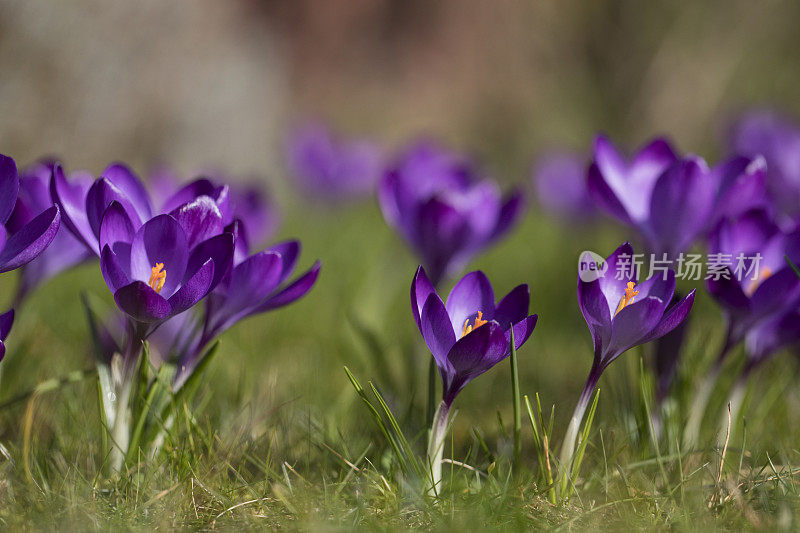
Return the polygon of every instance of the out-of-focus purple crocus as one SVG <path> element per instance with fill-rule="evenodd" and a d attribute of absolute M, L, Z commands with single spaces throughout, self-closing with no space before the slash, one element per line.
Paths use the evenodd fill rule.
<path fill-rule="evenodd" d="M 537 315 L 528 315 L 530 293 L 527 285 L 518 286 L 496 304 L 492 286 L 485 274 L 479 271 L 468 273 L 456 283 L 444 304 L 424 270 L 420 265 L 413 279 L 411 289 L 411 303 L 413 317 L 438 367 L 443 385 L 443 398 L 437 409 L 431 431 L 428 452 L 434 490 L 438 490 L 437 486 L 441 479 L 441 460 L 451 405 L 459 392 L 471 381 L 510 355 L 512 330 L 517 350 L 528 340 L 536 325 Z"/>
<path fill-rule="evenodd" d="M 729 147 L 736 153 L 753 156 L 760 155 L 766 158 L 768 169 L 768 189 L 772 200 L 780 214 L 793 218 L 800 216 L 800 125 L 789 117 L 775 111 L 765 110 L 756 110 L 743 114 L 734 124 L 729 133 Z"/>
<path fill-rule="evenodd" d="M 41 254 L 51 243 L 57 234 L 61 220 L 59 208 L 51 203 L 41 211 L 31 212 L 29 216 L 11 217 L 17 205 L 20 191 L 20 182 L 15 161 L 11 158 L 0 154 L 0 273 L 7 272 L 21 267 L 29 263 Z"/>
<path fill-rule="evenodd" d="M 509 230 L 519 218 L 523 207 L 522 195 L 515 192 L 503 198 L 496 184 L 488 180 L 481 180 L 474 166 L 460 157 L 430 142 L 420 142 L 407 151 L 384 176 L 379 187 L 379 200 L 385 220 L 399 232 L 418 254 L 434 285 L 438 285 L 444 278 L 456 274 L 477 254 Z"/>
<path fill-rule="evenodd" d="M 3 359 L 6 351 L 5 341 L 8 336 L 14 321 L 14 309 L 10 309 L 10 310 L 0 315 L 0 362 Z"/>
<path fill-rule="evenodd" d="M 57 234 L 48 247 L 35 259 L 22 268 L 20 281 L 15 298 L 15 304 L 19 304 L 24 297 L 37 286 L 59 273 L 76 265 L 92 257 L 82 244 L 64 227 L 59 227 Z M 19 194 L 14 210 L 5 226 L 13 233 L 18 232 L 38 214 L 53 206 L 49 188 L 54 162 L 42 160 L 23 170 L 20 177 Z M 75 176 L 75 181 L 82 181 L 88 190 L 91 178 L 81 173 Z"/>
<path fill-rule="evenodd" d="M 675 289 L 675 272 L 669 268 L 664 275 L 654 276 L 638 284 L 637 273 L 632 260 L 634 248 L 628 243 L 624 243 L 605 260 L 605 274 L 586 281 L 579 275 L 577 292 L 579 306 L 593 339 L 594 358 L 591 370 L 572 417 L 562 446 L 561 463 L 566 472 L 570 468 L 579 427 L 591 397 L 604 370 L 621 354 L 634 347 L 662 337 L 676 328 L 686 319 L 694 300 L 694 290 L 671 306 Z M 599 267 L 591 256 L 581 258 L 584 263 L 592 262 Z"/>
<path fill-rule="evenodd" d="M 800 281 L 785 260 L 786 255 L 795 260 L 800 256 L 800 231 L 783 231 L 765 209 L 753 209 L 735 217 L 722 219 L 709 236 L 709 264 L 715 271 L 706 282 L 708 291 L 722 309 L 727 323 L 727 331 L 725 341 L 709 372 L 698 387 L 684 434 L 685 445 L 692 446 L 696 444 L 705 409 L 728 354 L 740 342 L 744 340 L 748 362 L 732 396 L 732 414 L 737 409 L 745 381 L 754 368 L 782 347 L 792 342 L 798 333 L 790 329 L 795 324 L 794 314 L 800 301 Z"/>
<path fill-rule="evenodd" d="M 678 157 L 666 139 L 654 139 L 628 159 L 617 149 L 607 137 L 601 135 L 596 138 L 594 148 L 594 160 L 588 171 L 588 187 L 595 200 L 610 214 L 637 231 L 647 245 L 648 251 L 657 255 L 660 260 L 665 253 L 673 262 L 679 253 L 688 251 L 695 241 L 712 227 L 722 216 L 733 216 L 755 207 L 766 205 L 765 179 L 766 165 L 763 158 L 734 157 L 710 169 L 704 160 L 694 155 Z"/>
<path fill-rule="evenodd" d="M 575 153 L 564 151 L 555 151 L 545 155 L 533 166 L 532 177 L 540 206 L 549 213 L 567 222 L 572 223 L 590 220 L 596 216 L 596 204 L 589 194 L 586 181 L 586 172 L 587 164 L 584 157 Z"/>
<path fill-rule="evenodd" d="M 373 192 L 380 176 L 383 157 L 378 145 L 368 140 L 354 140 L 337 138 L 324 123 L 315 122 L 298 127 L 293 130 L 287 142 L 286 153 L 289 170 L 295 180 L 309 196 L 329 200 L 342 200 L 366 195 Z"/>

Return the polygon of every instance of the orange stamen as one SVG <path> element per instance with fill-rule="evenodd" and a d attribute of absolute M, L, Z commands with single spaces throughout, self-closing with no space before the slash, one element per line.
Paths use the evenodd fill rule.
<path fill-rule="evenodd" d="M 462 329 L 462 333 L 461 337 L 463 337 L 474 330 L 483 325 L 489 322 L 482 319 L 482 312 L 478 310 L 478 316 L 475 318 L 474 325 L 469 324 L 470 320 L 468 318 L 465 322 Z"/>
<path fill-rule="evenodd" d="M 635 290 L 635 282 L 628 282 L 626 287 L 624 296 L 622 297 L 616 310 L 615 315 L 621 311 L 625 307 L 630 304 L 635 296 L 639 294 L 639 290 Z"/>
<path fill-rule="evenodd" d="M 159 294 L 165 284 L 166 276 L 166 270 L 163 269 L 164 265 L 163 263 L 157 263 L 151 270 L 151 274 L 149 282 L 149 286 L 153 289 Z"/>

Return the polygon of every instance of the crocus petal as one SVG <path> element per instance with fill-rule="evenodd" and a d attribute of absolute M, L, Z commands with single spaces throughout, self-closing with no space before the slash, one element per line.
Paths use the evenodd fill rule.
<path fill-rule="evenodd" d="M 14 321 L 15 314 L 14 309 L 10 309 L 10 310 L 0 315 L 0 340 L 5 340 L 8 336 Z"/>
<path fill-rule="evenodd" d="M 471 234 L 468 222 L 458 210 L 437 198 L 432 198 L 421 207 L 419 212 L 418 225 L 419 230 L 416 244 L 420 253 L 425 259 L 425 264 L 435 285 L 456 267 L 452 261 L 456 253 L 464 248 Z"/>
<path fill-rule="evenodd" d="M 751 297 L 751 312 L 754 320 L 767 315 L 797 304 L 797 295 L 800 282 L 798 278 L 790 268 L 785 268 L 769 277 L 759 284 Z"/>
<path fill-rule="evenodd" d="M 9 237 L 0 253 L 0 272 L 6 272 L 20 267 L 31 261 L 44 251 L 56 236 L 60 222 L 60 215 L 59 208 L 54 205 L 37 216 L 29 223 L 24 226 L 20 231 Z"/>
<path fill-rule="evenodd" d="M 611 313 L 606 298 L 601 289 L 599 281 L 585 282 L 579 279 L 577 291 L 579 307 L 592 336 L 595 351 L 608 344 L 611 334 Z"/>
<path fill-rule="evenodd" d="M 130 264 L 130 256 L 131 244 L 134 238 L 136 232 L 132 222 L 128 214 L 119 202 L 113 201 L 109 206 L 104 215 L 102 220 L 99 237 L 99 242 L 101 249 L 109 246 L 112 250 L 119 258 L 121 264 Z"/>
<path fill-rule="evenodd" d="M 674 330 L 685 320 L 693 304 L 695 293 L 694 288 L 689 294 L 671 307 L 666 311 L 656 327 L 640 342 L 641 344 L 660 338 Z"/>
<path fill-rule="evenodd" d="M 494 321 L 477 328 L 457 341 L 447 353 L 447 358 L 456 375 L 455 382 L 462 387 L 468 382 L 487 371 L 499 362 L 510 355 L 510 346 L 502 327 Z"/>
<path fill-rule="evenodd" d="M 499 212 L 496 225 L 491 235 L 491 240 L 497 239 L 513 227 L 525 210 L 525 200 L 522 194 L 518 192 L 512 192 L 504 201 Z"/>
<path fill-rule="evenodd" d="M 169 297 L 168 302 L 170 306 L 170 314 L 173 315 L 184 312 L 197 303 L 209 293 L 214 275 L 215 268 L 213 259 L 209 259 L 200 269 L 173 294 Z"/>
<path fill-rule="evenodd" d="M 285 288 L 270 297 L 250 313 L 253 314 L 260 313 L 287 305 L 297 300 L 309 292 L 318 278 L 321 264 L 318 260 L 309 270 Z"/>
<path fill-rule="evenodd" d="M 202 196 L 174 210 L 170 213 L 181 226 L 186 236 L 188 249 L 192 249 L 199 243 L 221 233 L 224 226 L 221 213 L 216 203 L 209 196 Z"/>
<path fill-rule="evenodd" d="M 726 276 L 722 276 L 718 279 L 710 279 L 706 281 L 706 286 L 708 291 L 716 301 L 728 309 L 736 313 L 746 313 L 750 306 L 750 301 L 747 295 L 743 292 L 742 287 L 731 271 L 728 268 Z"/>
<path fill-rule="evenodd" d="M 745 340 L 747 355 L 751 366 L 761 363 L 785 346 L 800 341 L 800 313 L 794 312 L 789 313 L 765 320 L 749 331 Z"/>
<path fill-rule="evenodd" d="M 147 222 L 139 228 L 132 242 L 131 257 L 131 274 L 132 278 L 144 281 L 149 280 L 153 267 L 158 263 L 163 263 L 163 268 L 167 273 L 164 285 L 161 291 L 165 297 L 169 297 L 174 291 L 183 278 L 186 268 L 188 256 L 187 241 L 183 229 L 174 218 L 168 215 L 158 215 Z"/>
<path fill-rule="evenodd" d="M 19 191 L 19 179 L 16 165 L 13 159 L 7 156 L 0 154 L 0 224 L 5 224 L 13 212 Z"/>
<path fill-rule="evenodd" d="M 719 190 L 714 213 L 711 223 L 713 225 L 721 219 L 738 217 L 750 209 L 768 207 L 768 202 L 766 190 L 767 165 L 764 158 L 760 156 L 753 158 L 738 156 L 730 159 L 715 167 L 712 172 L 712 178 L 718 185 Z"/>
<path fill-rule="evenodd" d="M 214 313 L 219 321 L 223 322 L 230 318 L 235 319 L 239 313 L 245 313 L 256 306 L 274 290 L 280 282 L 282 267 L 282 259 L 279 253 L 269 251 L 263 251 L 252 256 L 231 270 L 230 282 L 226 290 L 223 303 Z"/>
<path fill-rule="evenodd" d="M 60 208 L 64 223 L 74 236 L 84 243 L 93 254 L 100 255 L 100 250 L 97 238 L 91 228 L 86 213 L 86 197 L 93 182 L 87 177 L 81 177 L 67 182 L 61 165 L 56 163 L 54 167 L 50 185 L 50 191 L 52 199 Z"/>
<path fill-rule="evenodd" d="M 150 323 L 165 319 L 170 315 L 172 309 L 170 304 L 167 300 L 145 283 L 137 280 L 132 283 L 121 288 L 114 293 L 114 298 L 119 308 L 137 321 Z"/>
<path fill-rule="evenodd" d="M 233 235 L 229 233 L 223 233 L 200 243 L 192 251 L 188 260 L 184 277 L 182 282 L 185 282 L 196 273 L 209 258 L 213 259 L 215 267 L 214 274 L 211 285 L 211 289 L 215 288 L 230 271 L 232 267 L 234 250 Z"/>
<path fill-rule="evenodd" d="M 111 182 L 120 190 L 121 190 L 130 201 L 140 220 L 147 220 L 152 217 L 152 209 L 149 196 L 146 189 L 140 180 L 131 169 L 124 164 L 120 163 L 113 163 L 106 168 L 101 174 L 101 176 Z"/>
<path fill-rule="evenodd" d="M 672 299 L 676 284 L 674 271 L 670 269 L 666 271 L 666 275 L 662 274 L 657 274 L 637 285 L 636 289 L 638 293 L 633 300 L 635 301 L 643 299 L 650 296 L 656 297 L 665 302 L 665 307 Z"/>
<path fill-rule="evenodd" d="M 530 291 L 527 283 L 516 287 L 500 300 L 496 307 L 493 319 L 499 323 L 504 329 L 508 329 L 512 324 L 516 324 L 527 316 L 530 298 Z"/>
<path fill-rule="evenodd" d="M 130 284 L 130 275 L 123 263 L 119 259 L 115 253 L 111 250 L 110 246 L 106 245 L 101 253 L 100 264 L 103 277 L 111 291 L 115 292 L 126 285 Z"/>
<path fill-rule="evenodd" d="M 709 169 L 701 158 L 691 157 L 676 162 L 666 169 L 655 182 L 650 203 L 650 213 L 648 224 L 656 253 L 666 253 L 671 257 L 681 251 L 688 249 L 697 237 L 706 227 L 711 216 L 716 194 L 716 185 L 709 176 Z"/>
<path fill-rule="evenodd" d="M 599 286 L 607 301 L 607 306 L 611 312 L 615 311 L 620 301 L 624 295 L 628 282 L 637 282 L 634 253 L 633 249 L 630 243 L 626 242 L 616 249 L 606 260 L 607 268 L 604 275 L 598 279 Z"/>
<path fill-rule="evenodd" d="M 515 342 L 515 349 L 519 349 L 530 337 L 534 330 L 538 320 L 538 315 L 531 315 L 521 320 L 513 325 L 514 338 Z M 505 334 L 506 342 L 509 346 L 511 339 L 511 328 L 508 328 Z"/>
<path fill-rule="evenodd" d="M 412 313 L 416 323 L 421 333 L 421 315 L 422 309 L 429 296 L 435 292 L 435 288 L 428 278 L 423 266 L 419 266 L 412 281 L 411 290 L 411 299 Z"/>
<path fill-rule="evenodd" d="M 208 179 L 204 178 L 200 178 L 187 184 L 177 191 L 170 197 L 166 199 L 161 209 L 161 212 L 168 213 L 178 208 L 183 205 L 191 202 L 201 196 L 208 196 L 214 198 L 217 194 L 219 187 Z"/>
<path fill-rule="evenodd" d="M 446 310 L 451 319 L 454 335 L 460 335 L 466 321 L 480 311 L 483 315 L 483 320 L 493 320 L 495 310 L 493 289 L 490 282 L 484 273 L 480 271 L 475 271 L 467 274 L 458 281 L 451 291 L 447 299 Z"/>
<path fill-rule="evenodd" d="M 295 240 L 280 243 L 269 248 L 268 251 L 277 253 L 281 255 L 283 265 L 278 283 L 278 284 L 282 283 L 290 276 L 294 269 L 301 251 L 301 246 L 299 242 Z"/>
<path fill-rule="evenodd" d="M 445 306 L 437 294 L 433 293 L 427 299 L 421 315 L 421 328 L 423 337 L 435 360 L 440 369 L 448 369 L 447 356 L 450 349 L 456 342 L 456 337 L 454 332 Z"/>
<path fill-rule="evenodd" d="M 658 298 L 654 297 L 649 297 L 628 305 L 617 313 L 612 323 L 612 331 L 611 338 L 602 355 L 601 364 L 607 365 L 622 353 L 639 344 L 649 335 L 658 324 L 663 315 L 666 303 Z"/>
<path fill-rule="evenodd" d="M 589 168 L 587 175 L 587 189 L 592 199 L 611 215 L 621 221 L 622 223 L 630 225 L 634 224 L 624 205 L 620 201 L 615 193 L 608 184 L 595 162 Z"/>
<path fill-rule="evenodd" d="M 118 201 L 128 213 L 135 227 L 139 227 L 142 223 L 142 219 L 136 210 L 130 199 L 126 196 L 124 192 L 111 182 L 102 177 L 94 182 L 87 192 L 85 210 L 88 223 L 95 238 L 99 238 L 100 227 L 103 215 L 110 204 L 114 201 Z"/>

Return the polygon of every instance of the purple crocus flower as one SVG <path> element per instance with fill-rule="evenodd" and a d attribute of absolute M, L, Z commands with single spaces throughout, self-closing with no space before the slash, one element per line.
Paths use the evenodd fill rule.
<path fill-rule="evenodd" d="M 29 263 L 41 254 L 52 242 L 58 231 L 61 217 L 59 208 L 51 204 L 40 212 L 32 212 L 25 222 L 21 216 L 12 220 L 12 215 L 18 202 L 20 183 L 16 165 L 12 158 L 0 154 L 0 273 L 11 271 Z"/>
<path fill-rule="evenodd" d="M 673 261 L 679 253 L 686 251 L 723 216 L 735 215 L 748 209 L 766 204 L 765 187 L 766 167 L 763 158 L 733 157 L 711 170 L 702 158 L 692 155 L 680 158 L 665 139 L 656 139 L 642 148 L 630 159 L 626 159 L 607 137 L 600 135 L 595 139 L 594 160 L 588 171 L 588 187 L 594 198 L 607 212 L 635 230 L 641 235 L 649 251 L 661 258 L 664 253 Z"/>
<path fill-rule="evenodd" d="M 202 199 L 180 208 L 171 215 L 158 215 L 136 228 L 127 211 L 120 203 L 113 201 L 104 215 L 99 235 L 99 243 L 102 247 L 101 270 L 119 308 L 139 323 L 149 324 L 161 322 L 192 307 L 208 294 L 220 281 L 230 267 L 233 255 L 233 234 L 216 231 L 221 224 L 215 203 Z"/>
<path fill-rule="evenodd" d="M 0 362 L 4 357 L 6 350 L 4 342 L 8 336 L 14 321 L 14 309 L 10 309 L 10 310 L 0 315 Z"/>
<path fill-rule="evenodd" d="M 353 140 L 336 138 L 330 130 L 323 123 L 311 123 L 295 129 L 288 139 L 286 152 L 289 169 L 294 179 L 310 196 L 333 200 L 341 200 L 365 195 L 373 191 L 380 176 L 382 161 L 381 151 L 376 144 L 365 140 Z"/>
<path fill-rule="evenodd" d="M 386 172 L 379 186 L 379 198 L 384 217 L 389 225 L 395 228 L 418 253 L 433 282 L 437 285 L 446 277 L 457 273 L 477 254 L 509 230 L 519 218 L 523 207 L 522 195 L 515 192 L 503 199 L 496 184 L 487 180 L 480 180 L 475 168 L 458 156 L 430 142 L 420 142 L 407 151 L 390 170 Z"/>
<path fill-rule="evenodd" d="M 789 117 L 774 111 L 757 110 L 743 114 L 732 127 L 729 136 L 729 146 L 734 152 L 752 156 L 763 155 L 766 159 L 768 166 L 768 187 L 771 198 L 780 213 L 792 217 L 800 216 L 800 125 Z"/>
<path fill-rule="evenodd" d="M 780 314 L 796 305 L 800 297 L 800 281 L 785 261 L 785 254 L 796 256 L 800 234 L 783 232 L 765 210 L 755 208 L 735 218 L 728 218 L 720 222 L 710 236 L 709 241 L 710 256 L 718 266 L 719 275 L 715 275 L 707 280 L 708 291 L 721 306 L 726 316 L 729 330 L 726 347 L 720 358 L 724 357 L 728 349 L 742 340 L 751 327 L 771 315 Z"/>
<path fill-rule="evenodd" d="M 15 299 L 18 304 L 35 287 L 61 272 L 74 266 L 92 257 L 82 244 L 64 227 L 60 227 L 55 237 L 47 248 L 35 259 L 22 268 L 20 282 Z M 43 160 L 32 165 L 24 170 L 20 176 L 19 195 L 13 212 L 5 227 L 15 234 L 32 221 L 37 214 L 43 212 L 53 205 L 49 189 L 49 184 L 55 162 Z M 86 182 L 88 177 L 78 174 L 74 180 Z"/>
<path fill-rule="evenodd" d="M 564 469 L 569 469 L 580 423 L 602 373 L 621 354 L 634 347 L 659 338 L 674 330 L 686 319 L 694 300 L 694 290 L 676 303 L 671 305 L 675 288 L 675 272 L 669 268 L 664 275 L 654 276 L 640 283 L 636 279 L 637 273 L 632 261 L 633 249 L 629 243 L 624 243 L 605 260 L 605 274 L 588 281 L 579 276 L 577 293 L 579 306 L 593 339 L 594 358 L 591 370 L 574 412 L 562 447 L 561 462 Z M 584 257 L 582 261 L 595 261 L 590 257 Z"/>
<path fill-rule="evenodd" d="M 596 214 L 596 209 L 594 201 L 589 194 L 586 182 L 586 172 L 587 164 L 583 156 L 575 153 L 564 151 L 556 151 L 547 154 L 538 161 L 533 168 L 532 175 L 539 203 L 543 209 L 564 220 L 570 222 L 591 220 Z"/>
<path fill-rule="evenodd" d="M 537 315 L 528 315 L 530 293 L 527 285 L 518 285 L 496 304 L 492 286 L 485 274 L 479 271 L 468 273 L 456 283 L 444 304 L 424 270 L 420 265 L 413 279 L 411 289 L 411 303 L 413 317 L 438 367 L 443 385 L 443 397 L 434 417 L 428 450 L 434 490 L 441 479 L 441 460 L 450 408 L 458 393 L 471 381 L 510 355 L 512 328 L 516 349 L 520 348 L 532 334 L 537 322 Z"/>

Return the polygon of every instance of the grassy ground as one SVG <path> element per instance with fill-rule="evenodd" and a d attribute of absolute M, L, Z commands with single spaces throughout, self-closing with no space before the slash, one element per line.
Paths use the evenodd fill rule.
<path fill-rule="evenodd" d="M 698 298 L 674 399 L 670 402 L 665 437 L 655 445 L 649 435 L 645 414 L 647 349 L 632 350 L 615 363 L 602 379 L 599 409 L 575 496 L 562 506 L 552 506 L 536 482 L 537 463 L 529 424 L 523 426 L 523 466 L 518 476 L 511 476 L 511 394 L 507 362 L 471 383 L 456 401 L 458 412 L 445 456 L 470 467 L 444 465 L 445 491 L 435 504 L 418 496 L 416 480 L 398 475 L 392 454 L 342 371 L 346 364 L 362 382 L 372 381 L 382 391 L 419 454 L 425 451 L 424 404 L 428 355 L 411 318 L 407 292 L 416 262 L 384 224 L 376 207 L 369 204 L 337 210 L 307 209 L 287 220 L 282 235 L 303 237 L 305 265 L 320 257 L 324 266 L 318 286 L 301 302 L 272 314 L 250 319 L 227 334 L 196 399 L 184 412 L 160 457 L 142 460 L 118 480 L 99 475 L 102 461 L 96 387 L 92 374 L 41 394 L 24 395 L 41 381 L 94 367 L 88 352 L 87 330 L 78 296 L 84 290 L 111 301 L 96 265 L 79 268 L 40 288 L 20 312 L 2 368 L 0 392 L 0 524 L 11 529 L 80 529 L 263 528 L 398 529 L 553 528 L 569 530 L 651 528 L 710 529 L 797 528 L 800 511 L 796 474 L 799 406 L 795 361 L 784 353 L 754 375 L 744 410 L 746 425 L 731 436 L 723 461 L 717 431 L 728 388 L 742 354 L 737 353 L 713 399 L 698 450 L 682 450 L 677 443 L 692 389 L 714 356 L 723 332 L 719 312 L 704 294 Z M 626 237 L 617 227 L 562 227 L 533 212 L 509 238 L 472 264 L 488 273 L 499 295 L 526 281 L 532 289 L 531 311 L 541 315 L 537 330 L 520 353 L 521 392 L 555 406 L 556 451 L 592 360 L 589 335 L 575 302 L 575 263 L 581 249 L 608 253 Z M 2 276 L 4 298 L 13 288 L 14 276 Z"/>

